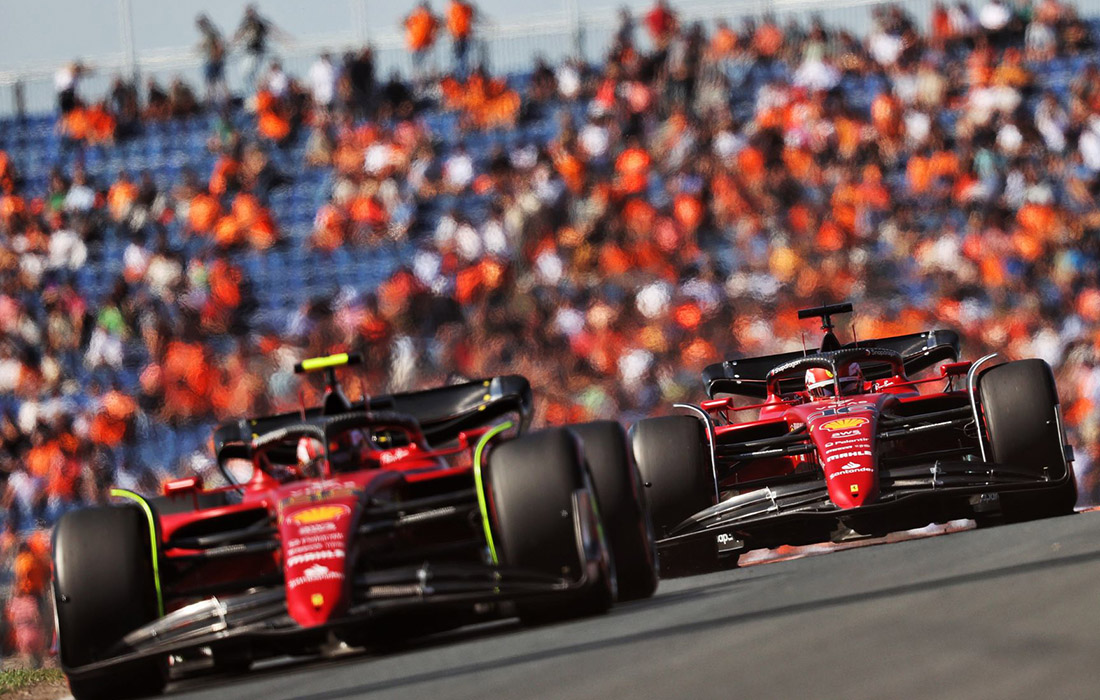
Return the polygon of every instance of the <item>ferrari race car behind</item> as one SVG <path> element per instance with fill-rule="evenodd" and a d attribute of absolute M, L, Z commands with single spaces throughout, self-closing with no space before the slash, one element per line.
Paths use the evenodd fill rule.
<path fill-rule="evenodd" d="M 214 431 L 216 458 L 231 485 L 207 490 L 197 478 L 176 480 L 155 498 L 115 489 L 121 504 L 83 508 L 64 515 L 54 536 L 54 590 L 62 667 L 78 700 L 156 694 L 165 686 L 170 657 L 208 656 L 216 668 L 241 669 L 264 655 L 312 653 L 334 643 L 383 646 L 389 641 L 510 615 L 532 623 L 605 612 L 615 599 L 647 598 L 656 588 L 654 543 L 626 433 L 617 422 L 600 422 L 526 433 L 531 410 L 531 389 L 523 377 L 507 376 L 416 392 L 348 401 L 336 383 L 335 367 L 358 359 L 344 355 L 301 362 L 300 371 L 325 370 L 327 385 L 322 405 L 287 414 L 227 422 Z"/>
<path fill-rule="evenodd" d="M 982 525 L 1073 513 L 1076 500 L 1072 449 L 1066 440 L 1051 367 L 1038 358 L 996 364 L 996 355 L 960 363 L 958 333 L 942 330 L 841 344 L 833 333 L 832 315 L 852 311 L 849 303 L 799 311 L 799 318 L 822 318 L 825 333 L 820 350 L 725 361 L 703 370 L 709 399 L 697 405 L 679 404 L 686 413 L 642 420 L 633 427 L 633 446 L 658 536 L 662 575 L 735 565 L 739 554 L 750 549 L 805 544 L 871 536 L 969 517 Z M 736 419 L 748 411 L 750 420 Z"/>

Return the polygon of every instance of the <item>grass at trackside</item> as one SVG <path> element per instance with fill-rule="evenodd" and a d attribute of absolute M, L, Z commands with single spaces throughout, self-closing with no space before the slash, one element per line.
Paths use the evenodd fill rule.
<path fill-rule="evenodd" d="M 0 695 L 4 695 L 9 693 L 45 683 L 55 684 L 64 682 L 64 677 L 60 669 L 15 669 L 0 671 Z"/>

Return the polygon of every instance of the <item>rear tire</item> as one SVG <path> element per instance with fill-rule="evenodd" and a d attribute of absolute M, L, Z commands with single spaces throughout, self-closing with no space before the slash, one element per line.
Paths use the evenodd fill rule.
<path fill-rule="evenodd" d="M 492 525 L 498 556 L 503 564 L 570 580 L 578 579 L 587 566 L 578 553 L 581 546 L 574 523 L 574 492 L 583 489 L 595 496 L 585 465 L 578 438 L 565 428 L 554 428 L 526 435 L 499 445 L 490 452 L 485 476 L 492 498 Z M 614 599 L 615 579 L 606 543 L 599 542 L 604 564 L 597 576 L 575 595 L 518 600 L 516 606 L 521 620 L 530 625 L 607 612 Z"/>
<path fill-rule="evenodd" d="M 1013 522 L 1061 515 L 1073 512 L 1077 499 L 1076 483 L 1071 466 L 1066 460 L 1063 448 L 1064 437 L 1059 429 L 1057 413 L 1059 403 L 1053 375 L 1048 364 L 1040 359 L 1029 359 L 1002 364 L 985 371 L 979 378 L 978 389 L 988 435 L 992 461 L 1005 464 L 1034 474 L 1037 479 L 1065 480 L 1062 484 L 1039 492 L 1007 492 L 1000 495 L 1002 519 Z"/>
<path fill-rule="evenodd" d="M 584 455 L 596 489 L 600 515 L 611 551 L 618 585 L 618 600 L 627 601 L 651 597 L 657 588 L 656 549 L 653 529 L 645 503 L 645 495 L 626 433 L 621 424 L 614 421 L 600 421 L 568 427 L 580 437 Z"/>
<path fill-rule="evenodd" d="M 54 538 L 54 591 L 59 639 L 59 654 L 62 667 L 66 670 L 109 658 L 122 637 L 159 616 L 152 559 L 153 552 L 148 521 L 143 512 L 132 505 L 88 508 L 72 511 L 63 516 L 56 527 Z M 140 697 L 161 694 L 167 679 L 167 657 L 155 657 L 127 663 L 112 669 L 104 675 L 70 678 L 70 687 L 76 700 Z"/>
<path fill-rule="evenodd" d="M 653 524 L 659 538 L 667 537 L 671 529 L 687 518 L 713 504 L 714 487 L 702 424 L 692 416 L 675 415 L 641 420 L 635 424 L 633 431 L 633 450 L 639 471 L 643 479 Z"/>

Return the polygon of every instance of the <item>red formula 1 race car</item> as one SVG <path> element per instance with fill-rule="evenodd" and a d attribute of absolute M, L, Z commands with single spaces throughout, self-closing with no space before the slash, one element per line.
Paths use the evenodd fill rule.
<path fill-rule="evenodd" d="M 1072 449 L 1066 442 L 1052 370 L 1043 360 L 1032 359 L 995 364 L 993 354 L 972 362 L 959 362 L 959 335 L 947 329 L 840 345 L 829 317 L 852 310 L 851 303 L 801 310 L 798 318 L 822 318 L 825 334 L 820 350 L 727 361 L 705 368 L 704 379 L 709 399 L 698 405 L 677 405 L 689 414 L 646 419 L 633 427 L 633 446 L 657 533 L 663 576 L 735 564 L 739 554 L 749 549 L 832 541 L 859 536 L 871 536 L 969 517 L 983 523 L 1024 520 L 1074 512 L 1076 497 Z"/>
<path fill-rule="evenodd" d="M 322 405 L 293 413 L 224 423 L 214 431 L 218 464 L 232 485 L 205 490 L 195 477 L 171 482 L 159 497 L 114 490 L 122 505 L 91 507 L 67 513 L 57 525 L 54 541 L 54 584 L 61 662 L 77 700 L 155 694 L 164 687 L 169 658 L 211 657 L 216 668 L 246 668 L 252 659 L 266 655 L 310 653 L 333 643 L 374 644 L 510 615 L 534 622 L 604 612 L 615 600 L 649 597 L 656 588 L 655 546 L 626 433 L 618 423 L 607 421 L 527 433 L 532 394 L 525 378 L 511 376 L 349 402 L 336 384 L 335 367 L 359 359 L 342 355 L 302 362 L 299 371 L 325 370 L 328 383 Z M 248 477 L 232 478 L 242 466 Z"/>

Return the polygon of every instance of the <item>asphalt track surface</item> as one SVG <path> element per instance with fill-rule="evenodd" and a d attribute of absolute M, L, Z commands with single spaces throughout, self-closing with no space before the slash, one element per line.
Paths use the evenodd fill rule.
<path fill-rule="evenodd" d="M 386 655 L 352 654 L 336 658 L 286 662 L 233 677 L 205 677 L 175 682 L 168 690 L 173 699 L 238 698 L 324 700 L 410 698 L 470 699 L 503 698 L 884 698 L 1092 698 L 1100 696 L 1100 513 L 1085 513 L 1055 519 L 865 547 L 662 582 L 655 599 L 618 607 L 608 616 L 530 630 L 508 623 L 474 628 Z"/>

